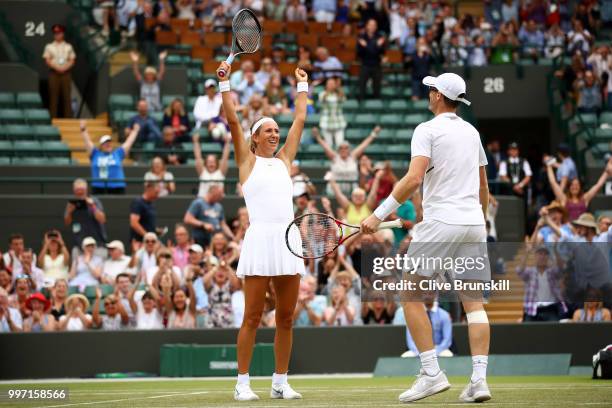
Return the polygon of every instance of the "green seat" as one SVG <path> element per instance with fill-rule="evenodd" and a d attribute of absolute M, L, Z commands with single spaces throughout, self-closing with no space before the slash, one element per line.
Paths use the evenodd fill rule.
<path fill-rule="evenodd" d="M 410 157 L 410 144 L 405 144 L 401 143 L 387 146 L 386 154 L 390 157 L 397 159 L 403 159 L 408 160 Z"/>
<path fill-rule="evenodd" d="M 381 126 L 386 127 L 394 128 L 398 128 L 402 127 L 404 123 L 403 122 L 402 115 L 396 114 L 383 114 L 385 115 L 381 115 L 380 120 Z"/>
<path fill-rule="evenodd" d="M 598 123 L 596 114 L 590 113 L 584 113 L 580 114 L 580 116 L 581 121 L 582 119 L 582 124 L 587 127 L 596 127 Z"/>
<path fill-rule="evenodd" d="M 56 126 L 50 125 L 38 125 L 33 127 L 36 138 L 40 141 L 56 140 L 60 140 L 61 136 L 59 131 Z"/>
<path fill-rule="evenodd" d="M 0 92 L 0 108 L 14 108 L 15 106 L 15 96 L 13 93 L 7 92 Z"/>
<path fill-rule="evenodd" d="M 372 144 L 374 145 L 369 145 L 366 149 L 365 153 L 369 156 L 375 158 L 379 160 L 385 158 L 384 156 L 387 150 L 385 146 L 386 145 L 378 144 Z"/>
<path fill-rule="evenodd" d="M 366 114 L 357 114 L 354 119 L 353 122 L 355 127 L 365 128 L 369 128 L 373 127 L 378 123 L 378 119 L 377 115 L 365 113 Z"/>
<path fill-rule="evenodd" d="M 21 157 L 25 157 L 40 156 L 42 147 L 38 141 L 15 141 L 13 144 L 14 151 L 16 156 Z"/>
<path fill-rule="evenodd" d="M 309 114 L 306 119 L 305 126 L 309 128 L 311 127 L 318 126 L 319 126 L 320 119 L 321 115 L 319 114 Z"/>
<path fill-rule="evenodd" d="M 403 113 L 409 110 L 410 109 L 410 105 L 408 101 L 404 99 L 394 99 L 390 101 L 388 106 L 388 110 L 393 111 L 395 111 L 399 113 Z"/>
<path fill-rule="evenodd" d="M 0 122 L 7 124 L 20 124 L 25 123 L 25 117 L 23 111 L 19 109 L 0 109 Z"/>
<path fill-rule="evenodd" d="M 366 136 L 367 138 L 367 133 L 368 132 L 363 129 L 357 128 L 348 128 L 345 132 L 345 139 L 351 143 L 353 144 L 358 143 L 360 143 Z"/>
<path fill-rule="evenodd" d="M 109 98 L 109 107 L 110 111 L 123 110 L 129 110 L 134 108 L 135 102 L 133 96 L 129 94 L 112 94 Z"/>
<path fill-rule="evenodd" d="M 612 128 L 599 128 L 595 130 L 594 134 L 594 138 L 596 142 L 611 142 L 612 140 Z"/>
<path fill-rule="evenodd" d="M 183 101 L 184 101 L 184 98 L 180 95 L 166 95 L 161 98 L 162 106 L 164 109 L 170 105 L 175 99 L 179 99 Z M 162 115 L 163 117 L 163 112 Z"/>
<path fill-rule="evenodd" d="M 376 139 L 379 143 L 389 143 L 394 141 L 395 139 L 395 133 L 396 133 L 395 129 L 386 128 L 382 128 L 380 132 Z M 381 119 L 381 124 L 382 122 L 384 126 L 388 126 L 382 121 Z"/>
<path fill-rule="evenodd" d="M 17 141 L 18 140 L 26 140 L 35 138 L 35 134 L 33 126 L 25 125 L 15 124 L 12 124 L 4 126 L 4 133 L 7 137 L 9 139 Z"/>
<path fill-rule="evenodd" d="M 413 133 L 413 129 L 398 129 L 395 135 L 395 138 L 397 142 L 403 142 L 401 143 L 408 142 L 408 143 L 411 141 Z"/>
<path fill-rule="evenodd" d="M 197 99 L 197 97 L 188 97 L 187 100 L 186 107 L 187 111 L 188 111 L 192 112 L 195 106 Z"/>
<path fill-rule="evenodd" d="M 304 153 L 306 153 L 310 156 L 317 156 L 324 157 L 324 150 L 322 146 L 318 144 L 312 144 L 308 145 L 305 145 L 303 151 L 304 149 Z"/>
<path fill-rule="evenodd" d="M 70 157 L 49 157 L 48 160 L 50 164 L 55 165 L 68 165 L 72 164 L 72 161 Z"/>
<path fill-rule="evenodd" d="M 180 55 L 172 54 L 170 55 L 168 55 L 166 59 L 166 64 L 171 65 L 179 65 L 183 63 L 183 61 Z"/>
<path fill-rule="evenodd" d="M 13 143 L 10 141 L 4 140 L 0 140 L 0 156 L 6 157 L 13 156 L 14 154 Z"/>
<path fill-rule="evenodd" d="M 10 157 L 6 157 L 0 156 L 0 165 L 8 165 L 12 162 L 11 161 Z"/>
<path fill-rule="evenodd" d="M 427 120 L 427 116 L 422 114 L 410 114 L 404 116 L 404 121 L 403 126 L 408 126 L 415 127 L 421 123 Z"/>
<path fill-rule="evenodd" d="M 417 100 L 412 102 L 413 108 L 413 110 L 418 111 L 428 111 L 429 101 L 426 99 L 420 99 L 422 100 Z"/>
<path fill-rule="evenodd" d="M 45 153 L 46 157 L 70 157 L 70 150 L 68 146 L 64 142 L 60 141 L 41 141 L 41 147 Z"/>
<path fill-rule="evenodd" d="M 357 112 L 361 109 L 360 108 L 358 100 L 354 99 L 347 99 L 342 105 L 344 113 L 345 112 Z"/>
<path fill-rule="evenodd" d="M 24 111 L 27 119 L 28 123 L 33 124 L 50 124 L 51 118 L 48 110 L 44 109 L 28 109 Z"/>
<path fill-rule="evenodd" d="M 279 127 L 285 127 L 287 128 L 291 126 L 293 122 L 293 115 L 289 114 L 284 114 L 280 115 L 277 115 L 275 118 L 276 122 L 278 123 Z"/>
<path fill-rule="evenodd" d="M 201 143 L 201 149 L 204 155 L 205 154 L 219 154 L 222 152 L 222 148 L 220 144 L 218 143 L 212 142 L 208 142 L 210 143 Z"/>
<path fill-rule="evenodd" d="M 382 112 L 386 109 L 382 100 L 377 99 L 375 100 L 367 100 L 363 102 L 362 107 L 361 107 L 363 112 L 372 113 L 377 113 Z"/>
<path fill-rule="evenodd" d="M 161 112 L 152 112 L 148 115 L 152 118 L 157 122 L 158 126 L 161 126 L 163 119 L 163 115 L 164 115 L 163 111 L 159 111 Z"/>
<path fill-rule="evenodd" d="M 394 98 L 394 97 L 398 96 L 398 90 L 396 87 L 392 87 L 388 86 L 389 87 L 383 87 L 381 91 L 381 94 L 384 99 Z"/>
<path fill-rule="evenodd" d="M 27 108 L 38 108 L 42 107 L 42 99 L 39 93 L 31 92 L 25 92 L 21 93 L 18 93 L 16 97 L 16 102 L 17 106 L 24 109 Z"/>
<path fill-rule="evenodd" d="M 607 124 L 612 127 L 612 112 L 602 112 L 600 116 L 599 122 L 600 126 L 602 124 Z"/>
<path fill-rule="evenodd" d="M 16 157 L 12 159 L 12 164 L 21 165 L 34 165 L 38 166 L 49 165 L 51 164 L 48 158 L 42 157 Z"/>

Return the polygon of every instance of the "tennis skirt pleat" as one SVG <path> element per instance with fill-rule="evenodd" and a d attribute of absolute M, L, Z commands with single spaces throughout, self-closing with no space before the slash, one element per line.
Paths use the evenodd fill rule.
<path fill-rule="evenodd" d="M 247 230 L 243 241 L 237 271 L 237 277 L 252 276 L 275 276 L 299 274 L 303 276 L 305 272 L 304 261 L 290 252 L 286 244 L 285 236 L 287 224 L 283 223 L 252 223 Z M 301 248 L 301 239 L 298 231 L 294 228 L 289 237 L 293 247 Z"/>

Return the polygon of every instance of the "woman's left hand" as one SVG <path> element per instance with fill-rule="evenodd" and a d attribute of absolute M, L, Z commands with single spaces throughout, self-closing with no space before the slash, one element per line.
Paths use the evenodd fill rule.
<path fill-rule="evenodd" d="M 297 69 L 296 67 L 295 74 L 296 80 L 299 82 L 307 82 L 308 80 L 308 74 L 302 69 L 298 67 Z"/>

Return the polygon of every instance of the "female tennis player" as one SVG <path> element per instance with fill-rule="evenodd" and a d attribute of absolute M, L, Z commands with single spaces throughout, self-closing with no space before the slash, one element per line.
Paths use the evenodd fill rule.
<path fill-rule="evenodd" d="M 230 93 L 229 77 L 231 66 L 223 61 L 217 71 L 224 109 L 226 113 L 231 132 L 239 175 L 249 216 L 250 225 L 245 234 L 236 275 L 244 279 L 245 310 L 243 323 L 240 329 L 237 342 L 238 366 L 238 378 L 234 396 L 237 401 L 250 401 L 260 399 L 250 388 L 248 373 L 257 329 L 261 319 L 267 291 L 271 282 L 276 295 L 275 318 L 276 322 L 275 349 L 275 372 L 272 379 L 271 398 L 280 399 L 300 399 L 301 395 L 293 390 L 287 382 L 288 365 L 292 346 L 292 334 L 293 314 L 296 306 L 301 276 L 305 273 L 304 262 L 289 252 L 285 243 L 286 226 L 293 220 L 292 183 L 289 173 L 290 167 L 298 149 L 306 117 L 308 77 L 305 71 L 299 68 L 295 70 L 297 86 L 294 121 L 284 145 L 278 150 L 280 140 L 279 125 L 271 118 L 264 116 L 251 125 L 251 137 L 246 141 Z M 222 69 L 225 75 L 218 75 Z"/>

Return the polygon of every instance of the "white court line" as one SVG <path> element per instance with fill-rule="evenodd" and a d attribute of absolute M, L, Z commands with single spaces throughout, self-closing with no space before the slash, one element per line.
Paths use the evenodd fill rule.
<path fill-rule="evenodd" d="M 132 398 L 117 399 L 113 400 L 96 401 L 88 402 L 73 403 L 54 405 L 40 407 L 43 408 L 54 408 L 74 406 L 85 405 L 91 405 L 111 403 L 120 402 L 141 400 L 152 399 L 157 399 L 162 398 L 182 396 L 203 394 L 207 394 L 207 391 L 202 391 L 198 392 L 195 392 L 179 394 L 169 394 L 153 396 Z"/>

